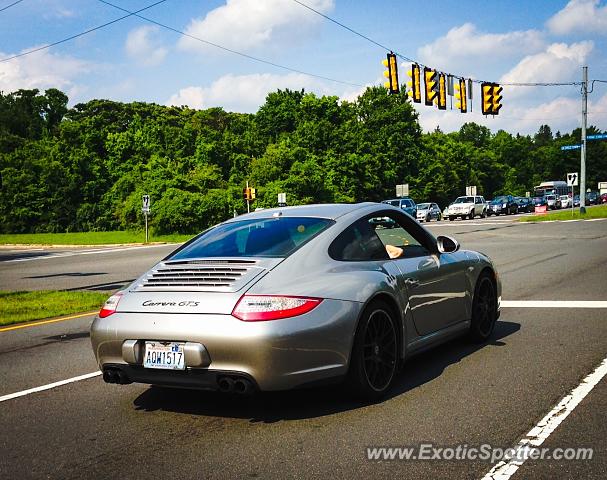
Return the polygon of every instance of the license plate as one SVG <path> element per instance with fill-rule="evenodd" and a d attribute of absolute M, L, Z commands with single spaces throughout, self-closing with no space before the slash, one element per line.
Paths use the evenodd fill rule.
<path fill-rule="evenodd" d="M 184 344 L 172 342 L 166 343 L 147 341 L 145 345 L 145 352 L 143 366 L 146 368 L 164 369 L 181 370 L 185 370 L 184 351 Z"/>

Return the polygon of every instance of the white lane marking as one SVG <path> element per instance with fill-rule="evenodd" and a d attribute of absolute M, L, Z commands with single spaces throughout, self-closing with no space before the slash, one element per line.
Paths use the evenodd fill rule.
<path fill-rule="evenodd" d="M 165 247 L 171 244 L 161 244 L 157 245 L 150 245 L 131 247 L 102 249 L 79 251 L 71 251 L 48 255 L 43 255 L 32 257 L 6 260 L 2 263 L 28 262 L 29 261 L 68 257 L 80 255 L 84 255 L 104 253 L 108 253 L 132 250 L 157 247 Z"/>
<path fill-rule="evenodd" d="M 607 373 L 607 358 L 605 358 L 595 370 L 583 379 L 581 383 L 562 399 L 543 419 L 538 422 L 514 448 L 514 452 L 510 460 L 507 459 L 497 463 L 481 480 L 508 480 L 526 460 L 530 448 L 539 447 L 561 423 L 602 379 Z"/>
<path fill-rule="evenodd" d="M 501 301 L 500 306 L 506 308 L 607 308 L 607 301 L 573 301 L 575 300 L 567 301 L 545 300 L 538 301 L 534 300 L 512 301 Z"/>
<path fill-rule="evenodd" d="M 101 375 L 100 371 L 90 373 L 86 374 L 64 380 L 41 386 L 18 392 L 6 395 L 0 397 L 0 402 L 3 402 L 12 399 L 28 395 L 34 393 L 50 389 L 71 383 L 95 377 Z"/>

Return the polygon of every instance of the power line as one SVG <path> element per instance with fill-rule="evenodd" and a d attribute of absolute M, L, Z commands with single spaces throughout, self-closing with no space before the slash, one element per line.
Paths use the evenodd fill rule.
<path fill-rule="evenodd" d="M 308 72 L 283 65 L 247 54 L 195 36 L 149 18 L 136 14 L 139 12 L 132 12 L 108 1 L 104 0 L 97 0 L 102 3 L 122 11 L 127 12 L 141 19 L 171 31 L 178 34 L 200 42 L 228 52 L 254 61 L 292 72 L 333 82 L 351 86 L 364 87 L 364 85 L 340 80 Z"/>
<path fill-rule="evenodd" d="M 415 63 L 423 67 L 432 67 L 427 66 L 385 46 L 365 35 L 338 21 L 328 16 L 299 0 L 293 0 L 294 2 L 332 22 L 358 36 L 388 51 L 392 52 L 400 58 L 408 62 Z M 540 83 L 519 83 L 511 82 L 509 83 L 500 83 L 500 85 L 517 86 L 564 86 L 581 85 L 582 82 L 550 83 L 538 82 Z M 471 79 L 472 82 L 480 84 L 488 81 L 483 80 L 477 80 Z M 464 78 L 463 76 L 459 75 L 451 75 L 460 78 Z"/>
<path fill-rule="evenodd" d="M 0 59 L 0 63 L 25 56 L 66 42 L 82 36 L 105 27 L 118 22 L 126 18 L 137 15 L 138 13 L 151 8 L 167 1 L 168 0 L 160 0 L 146 7 L 140 9 L 134 12 L 131 12 L 127 15 L 121 17 L 101 25 L 92 28 L 85 31 L 52 43 L 30 50 L 6 58 Z"/>
<path fill-rule="evenodd" d="M 2 8 L 0 8 L 0 12 L 1 12 L 8 9 L 9 8 L 18 4 L 22 2 L 24 0 L 18 0 L 14 2 L 13 3 L 6 6 Z"/>

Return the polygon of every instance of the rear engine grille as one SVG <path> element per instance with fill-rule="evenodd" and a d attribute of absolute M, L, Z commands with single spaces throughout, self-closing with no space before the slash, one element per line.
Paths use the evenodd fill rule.
<path fill-rule="evenodd" d="M 257 262 L 231 262 L 191 261 L 161 264 L 147 274 L 137 286 L 136 290 L 208 290 L 231 291 L 235 285 L 249 273 L 255 273 L 251 276 L 255 276 L 261 270 L 252 266 Z"/>

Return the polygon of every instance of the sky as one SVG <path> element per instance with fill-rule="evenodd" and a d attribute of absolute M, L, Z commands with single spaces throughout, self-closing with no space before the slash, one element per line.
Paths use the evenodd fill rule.
<path fill-rule="evenodd" d="M 141 101 L 198 108 L 221 107 L 228 111 L 256 112 L 268 93 L 279 89 L 300 89 L 320 95 L 334 95 L 343 100 L 354 100 L 367 86 L 383 84 L 383 60 L 389 50 L 439 71 L 476 80 L 504 83 L 581 83 L 583 65 L 588 67 L 588 79 L 605 81 L 589 83 L 588 125 L 607 131 L 607 0 L 492 0 L 375 1 L 351 0 L 167 0 L 139 13 L 148 20 L 127 15 L 116 6 L 132 12 L 150 6 L 160 0 L 109 0 L 112 6 L 99 0 L 0 0 L 0 91 L 57 88 L 68 94 L 71 105 L 97 98 L 126 102 Z M 513 133 L 535 134 L 543 123 L 564 134 L 581 126 L 581 85 L 547 86 L 504 86 L 502 108 L 498 117 L 483 117 L 480 106 L 480 85 L 474 85 L 471 113 L 415 105 L 423 131 L 432 131 L 437 127 L 446 132 L 457 130 L 466 122 L 474 122 Z M 10 58 L 109 23 L 114 23 L 68 41 L 16 58 Z M 400 83 L 406 82 L 411 63 L 399 58 Z M 368 38 L 363 38 L 301 5 L 299 1 Z"/>

